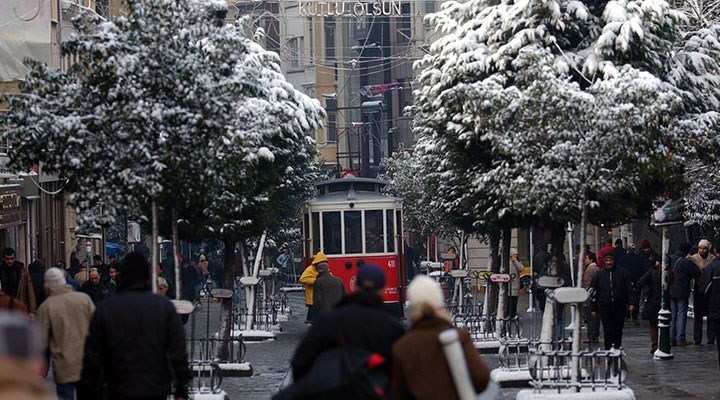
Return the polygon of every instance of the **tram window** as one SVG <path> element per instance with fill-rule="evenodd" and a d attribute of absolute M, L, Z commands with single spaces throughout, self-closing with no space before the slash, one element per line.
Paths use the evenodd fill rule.
<path fill-rule="evenodd" d="M 311 258 L 313 257 L 315 253 L 321 249 L 320 244 L 320 221 L 318 212 L 313 212 L 311 220 L 312 228 L 312 244 L 310 252 L 308 253 Z"/>
<path fill-rule="evenodd" d="M 394 231 L 393 214 L 393 210 L 386 210 L 386 243 L 388 252 L 394 252 L 394 246 L 395 242 Z"/>
<path fill-rule="evenodd" d="M 383 227 L 383 210 L 365 210 L 365 229 L 366 251 L 368 253 L 380 253 L 384 252 L 383 235 L 384 232 Z"/>
<path fill-rule="evenodd" d="M 345 234 L 344 238 L 345 242 L 345 254 L 357 254 L 362 253 L 362 234 L 361 215 L 361 211 L 344 211 Z"/>
<path fill-rule="evenodd" d="M 341 233 L 340 214 L 339 210 L 334 212 L 323 212 L 323 247 L 325 254 L 341 254 Z"/>

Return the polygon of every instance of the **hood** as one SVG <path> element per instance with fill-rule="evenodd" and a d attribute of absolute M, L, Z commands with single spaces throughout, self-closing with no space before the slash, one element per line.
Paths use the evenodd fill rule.
<path fill-rule="evenodd" d="M 315 256 L 311 264 L 314 265 L 324 261 L 327 262 L 328 260 L 326 256 L 323 251 L 318 251 L 318 252 Z"/>

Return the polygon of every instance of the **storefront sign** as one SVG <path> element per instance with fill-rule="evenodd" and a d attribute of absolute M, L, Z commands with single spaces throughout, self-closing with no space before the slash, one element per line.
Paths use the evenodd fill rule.
<path fill-rule="evenodd" d="M 377 0 L 369 2 L 351 1 L 338 1 L 334 2 L 316 1 L 302 1 L 298 1 L 299 11 L 299 15 L 303 17 L 311 17 L 315 16 L 322 17 L 354 17 L 358 18 L 366 16 L 402 16 L 401 6 L 403 2 L 394 0 Z"/>
<path fill-rule="evenodd" d="M 22 213 L 21 202 L 22 188 L 18 185 L 0 185 L 0 229 L 1 229 L 22 224 Z"/>

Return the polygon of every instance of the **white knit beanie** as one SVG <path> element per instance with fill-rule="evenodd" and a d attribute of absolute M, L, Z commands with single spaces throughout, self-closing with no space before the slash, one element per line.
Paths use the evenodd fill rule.
<path fill-rule="evenodd" d="M 711 243 L 707 239 L 703 239 L 699 241 L 698 246 L 699 247 L 705 247 L 709 249 L 711 248 Z"/>
<path fill-rule="evenodd" d="M 419 275 L 413 279 L 408 288 L 407 295 L 410 302 L 411 306 L 418 306 L 423 303 L 435 308 L 439 308 L 444 307 L 444 300 L 442 291 L 440 285 L 432 279 L 424 275 Z"/>
<path fill-rule="evenodd" d="M 45 273 L 44 278 L 44 284 L 46 288 L 52 288 L 61 286 L 66 284 L 66 280 L 64 274 L 60 269 L 54 267 L 50 267 Z"/>

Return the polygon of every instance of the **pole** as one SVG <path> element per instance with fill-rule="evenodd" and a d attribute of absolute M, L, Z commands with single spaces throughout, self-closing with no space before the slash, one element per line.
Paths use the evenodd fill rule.
<path fill-rule="evenodd" d="M 152 280 L 152 292 L 157 294 L 157 270 L 160 260 L 159 260 L 158 225 L 158 215 L 157 204 L 154 199 L 152 202 L 152 217 L 152 264 L 151 268 Z M 177 296 L 176 299 L 180 299 Z"/>
<path fill-rule="evenodd" d="M 528 299 L 529 299 L 529 303 L 527 313 L 532 313 L 536 311 L 534 304 L 534 269 L 534 234 L 533 229 L 531 226 L 529 231 L 530 247 L 529 255 L 530 259 L 530 269 L 531 267 L 530 276 L 530 280 L 531 282 Z"/>
<path fill-rule="evenodd" d="M 663 225 L 662 230 L 662 290 L 661 309 L 658 315 L 658 333 L 659 339 L 658 348 L 654 354 L 654 359 L 661 360 L 667 360 L 675 358 L 671 352 L 669 332 L 670 327 L 671 313 L 669 309 L 669 274 L 670 262 L 668 253 L 669 251 L 669 228 Z"/>
<path fill-rule="evenodd" d="M 573 257 L 574 253 L 573 244 L 573 227 L 572 222 L 568 222 L 567 228 L 568 234 L 568 245 L 569 251 L 568 255 L 571 280 L 572 286 L 575 286 L 575 274 L 573 274 Z M 577 332 L 576 326 L 578 326 L 577 322 L 576 317 L 577 304 L 573 303 L 571 306 L 571 323 L 565 329 L 573 329 L 573 343 Z"/>

